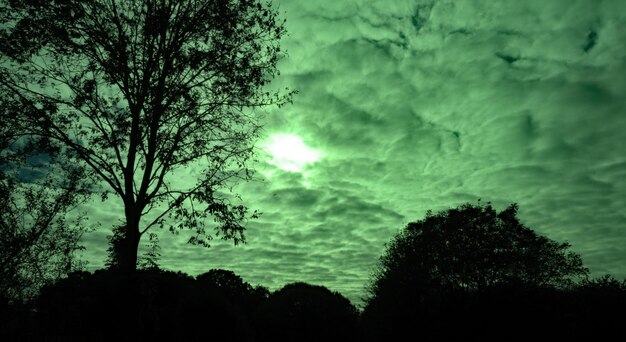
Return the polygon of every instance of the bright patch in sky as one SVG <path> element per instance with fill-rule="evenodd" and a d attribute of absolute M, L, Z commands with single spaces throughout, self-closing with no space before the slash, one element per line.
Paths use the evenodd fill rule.
<path fill-rule="evenodd" d="M 292 172 L 299 172 L 307 165 L 315 162 L 321 158 L 321 153 L 305 145 L 299 136 L 288 134 L 275 134 L 270 137 L 264 145 L 265 150 L 269 153 L 272 159 L 268 162 L 284 170 Z"/>

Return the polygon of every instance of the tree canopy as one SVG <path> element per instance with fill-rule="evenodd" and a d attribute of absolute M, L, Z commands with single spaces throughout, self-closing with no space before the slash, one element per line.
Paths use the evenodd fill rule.
<path fill-rule="evenodd" d="M 299 282 L 288 284 L 271 294 L 267 301 L 257 310 L 254 321 L 257 328 L 259 341 L 326 341 L 330 340 L 347 341 L 358 341 L 356 326 L 358 319 L 358 311 L 348 299 L 339 293 L 322 286 Z"/>
<path fill-rule="evenodd" d="M 207 246 L 214 235 L 206 228 L 215 228 L 216 234 L 237 243 L 244 240 L 244 223 L 247 218 L 254 217 L 230 190 L 238 181 L 252 179 L 251 161 L 254 157 L 254 145 L 262 126 L 259 108 L 289 103 L 292 93 L 288 90 L 272 90 L 266 86 L 278 73 L 277 62 L 283 56 L 279 41 L 285 32 L 284 23 L 271 3 L 258 0 L 98 0 L 0 1 L 1 38 L 5 42 L 0 49 L 0 93 L 19 105 L 9 118 L 22 135 L 43 138 L 56 143 L 67 160 L 84 169 L 86 178 L 92 181 L 91 191 L 101 193 L 103 198 L 115 194 L 124 204 L 124 232 L 118 255 L 121 268 L 132 270 L 137 266 L 137 247 L 141 236 L 153 226 L 169 226 L 172 231 L 188 228 L 196 232 L 189 242 Z M 215 220 L 214 226 L 205 222 L 210 216 Z"/>
<path fill-rule="evenodd" d="M 498 213 L 490 204 L 467 204 L 435 214 L 429 211 L 424 219 L 410 223 L 392 239 L 380 261 L 380 267 L 374 277 L 370 290 L 372 298 L 392 292 L 446 290 L 477 291 L 498 285 L 514 285 L 544 287 L 561 287 L 570 284 L 573 279 L 587 274 L 587 270 L 583 265 L 580 256 L 568 250 L 570 246 L 567 242 L 557 242 L 538 234 L 520 222 L 517 216 L 518 206 L 514 203 Z"/>

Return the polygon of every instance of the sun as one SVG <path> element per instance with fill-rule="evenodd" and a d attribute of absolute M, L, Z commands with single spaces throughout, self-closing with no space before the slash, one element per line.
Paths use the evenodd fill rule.
<path fill-rule="evenodd" d="M 303 168 L 307 165 L 314 163 L 320 159 L 322 155 L 321 153 L 305 145 L 300 136 L 289 134 L 275 134 L 270 136 L 268 140 L 263 144 L 264 149 L 268 152 L 271 157 L 270 163 L 281 169 L 292 172 L 301 172 Z"/>

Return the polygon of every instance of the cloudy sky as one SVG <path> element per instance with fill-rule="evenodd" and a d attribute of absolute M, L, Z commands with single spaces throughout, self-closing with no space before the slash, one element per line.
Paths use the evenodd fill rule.
<path fill-rule="evenodd" d="M 519 203 L 522 222 L 553 239 L 569 241 L 595 276 L 607 273 L 626 278 L 626 47 L 626 2 L 619 0 L 453 1 L 389 0 L 282 0 L 277 3 L 287 19 L 288 36 L 283 42 L 290 55 L 281 65 L 282 76 L 274 84 L 299 90 L 293 105 L 268 111 L 259 174 L 263 181 L 247 183 L 237 189 L 250 207 L 264 212 L 261 218 L 248 224 L 247 245 L 237 247 L 217 241 L 208 249 L 186 245 L 184 236 L 161 236 L 162 264 L 166 268 L 197 274 L 212 268 L 230 268 L 252 284 L 262 284 L 274 289 L 294 280 L 322 284 L 358 302 L 386 242 L 408 222 L 423 218 L 427 209 L 440 210 L 467 202 L 492 201 L 498 210 L 513 202 Z M 87 235 L 85 255 L 92 269 L 103 266 L 106 229 Z M 88 209 L 92 216 L 106 224 L 117 219 L 115 206 L 96 202 Z"/>

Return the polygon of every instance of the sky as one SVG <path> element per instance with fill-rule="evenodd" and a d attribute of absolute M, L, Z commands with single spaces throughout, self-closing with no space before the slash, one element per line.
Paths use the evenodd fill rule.
<path fill-rule="evenodd" d="M 385 245 L 406 223 L 422 219 L 428 209 L 438 211 L 480 199 L 501 209 L 514 202 L 519 204 L 521 222 L 554 240 L 570 242 L 593 275 L 611 274 L 622 280 L 626 274 L 626 76 L 626 2 L 619 0 L 455 1 L 283 0 L 276 2 L 286 20 L 288 35 L 282 42 L 289 55 L 280 64 L 281 75 L 273 84 L 299 90 L 292 105 L 268 110 L 257 168 L 260 181 L 245 183 L 236 188 L 250 208 L 262 211 L 262 217 L 247 224 L 247 244 L 234 247 L 231 242 L 214 241 L 210 248 L 187 245 L 185 235 L 161 234 L 162 267 L 195 275 L 218 267 L 232 270 L 248 282 L 277 289 L 290 282 L 301 281 L 323 285 L 359 303 Z M 85 257 L 91 269 L 103 267 L 108 229 L 119 217 L 122 203 L 94 201 L 86 207 L 92 221 L 102 221 L 102 229 L 85 236 Z"/>

